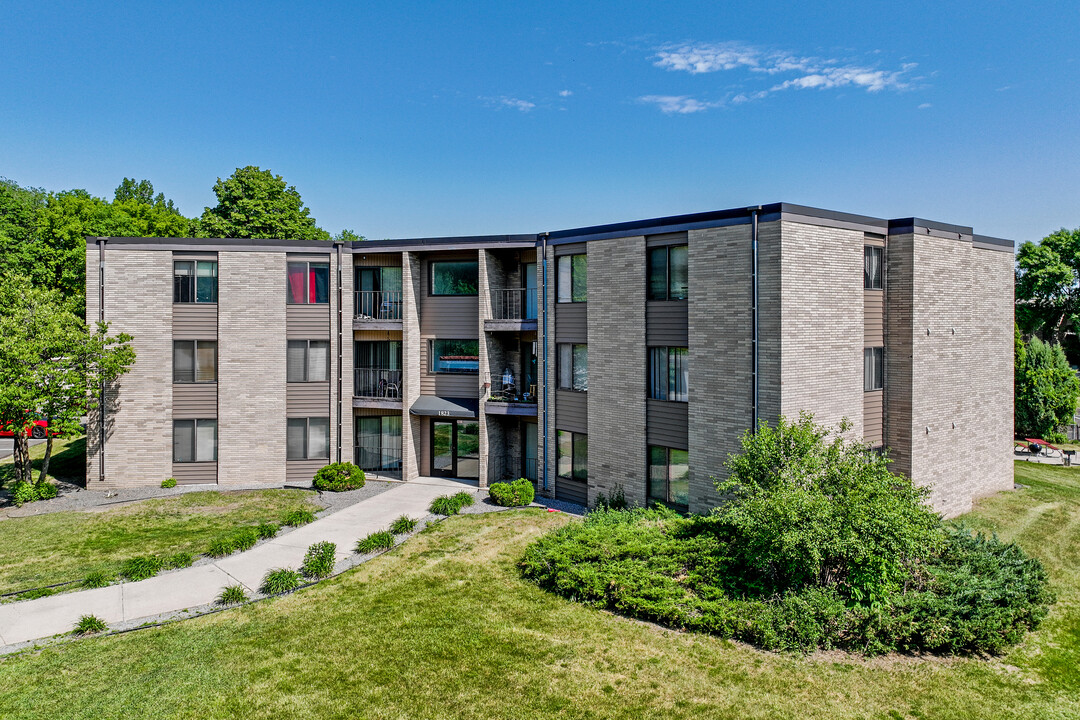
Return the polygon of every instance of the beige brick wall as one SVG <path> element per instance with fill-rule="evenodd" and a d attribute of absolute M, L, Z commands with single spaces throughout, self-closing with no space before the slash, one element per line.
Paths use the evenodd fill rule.
<path fill-rule="evenodd" d="M 647 468 L 645 432 L 646 421 L 645 278 L 645 237 L 639 236 L 591 241 L 588 246 L 588 443 L 588 500 L 591 507 L 599 492 L 609 496 L 616 485 L 621 485 L 628 503 L 640 506 L 646 504 L 646 472 Z"/>
<path fill-rule="evenodd" d="M 248 483 L 282 484 L 285 480 L 286 450 L 286 336 L 285 297 L 286 255 L 281 252 L 237 252 L 221 251 L 218 256 L 219 310 L 218 364 L 219 424 L 218 480 L 221 485 Z"/>
<path fill-rule="evenodd" d="M 554 246 L 547 246 L 547 298 L 546 309 L 548 334 L 546 340 L 542 336 L 544 319 L 542 315 L 538 321 L 538 385 L 542 386 L 546 395 L 547 414 L 544 413 L 544 401 L 542 396 L 538 409 L 538 471 L 537 482 L 538 494 L 553 498 L 555 485 L 557 481 L 555 458 L 556 439 L 555 420 L 555 389 L 557 384 L 555 366 L 555 327 L 556 267 Z M 537 262 L 538 310 L 543 308 L 543 297 L 544 279 L 543 262 Z M 545 341 L 547 346 L 547 382 L 545 388 L 544 381 L 543 352 L 541 345 Z M 549 486 L 544 488 L 545 467 Z M 546 427 L 547 442 L 543 441 Z"/>
<path fill-rule="evenodd" d="M 88 436 L 87 488 L 96 489 L 157 485 L 172 474 L 172 253 L 163 251 L 114 250 L 106 250 L 105 281 L 105 317 L 111 334 L 125 332 L 132 335 L 137 358 L 129 373 L 121 377 L 119 386 L 107 394 L 105 465 L 105 481 L 99 481 L 99 420 L 97 412 L 91 415 Z M 97 247 L 92 245 L 87 252 L 87 320 L 93 322 L 98 316 L 97 275 Z"/>
<path fill-rule="evenodd" d="M 343 250 L 340 257 L 340 268 L 337 267 L 337 255 L 333 255 L 336 270 L 341 270 L 341 296 L 340 335 L 338 331 L 338 310 L 336 292 L 331 297 L 331 322 L 333 351 L 332 360 L 333 373 L 337 372 L 337 351 L 339 342 L 341 351 L 340 370 L 340 399 L 336 382 L 332 389 L 331 418 L 332 431 L 331 446 L 331 460 L 336 461 L 354 462 L 354 415 L 352 407 L 353 384 L 353 353 L 354 349 L 352 324 L 354 305 L 353 287 L 354 283 L 353 256 Z M 338 443 L 336 424 L 339 416 L 341 421 L 340 447 Z"/>
<path fill-rule="evenodd" d="M 412 480 L 427 473 L 427 468 L 421 468 L 422 437 L 422 420 L 408 412 L 420 395 L 421 345 L 419 314 L 422 291 L 420 258 L 417 253 L 403 252 L 402 257 L 402 280 L 403 296 L 402 300 L 403 406 L 402 441 L 403 467 L 402 480 Z"/>

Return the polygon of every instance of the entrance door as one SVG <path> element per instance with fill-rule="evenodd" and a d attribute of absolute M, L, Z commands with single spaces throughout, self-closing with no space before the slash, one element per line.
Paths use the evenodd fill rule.
<path fill-rule="evenodd" d="M 479 426 L 477 420 L 463 420 L 449 421 L 433 420 L 431 440 L 432 446 L 432 475 L 470 479 L 479 479 Z"/>

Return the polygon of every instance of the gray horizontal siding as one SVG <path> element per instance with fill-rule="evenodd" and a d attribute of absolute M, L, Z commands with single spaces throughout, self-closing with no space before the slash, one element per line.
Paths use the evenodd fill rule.
<path fill-rule="evenodd" d="M 329 339 L 331 333 L 329 304 L 320 304 L 316 305 L 286 305 L 286 339 Z"/>
<path fill-rule="evenodd" d="M 556 390 L 555 397 L 555 423 L 556 429 L 588 434 L 588 429 L 587 393 L 563 390 Z"/>
<path fill-rule="evenodd" d="M 587 343 L 587 326 L 588 320 L 587 303 L 555 303 L 555 320 L 556 342 Z"/>
<path fill-rule="evenodd" d="M 864 295 L 864 347 L 878 347 L 884 345 L 884 292 L 880 290 L 865 290 Z"/>
<path fill-rule="evenodd" d="M 194 463 L 172 463 L 172 477 L 177 481 L 178 485 L 217 483 L 217 462 L 196 462 Z"/>
<path fill-rule="evenodd" d="M 421 272 L 420 332 L 423 338 L 469 339 L 480 337 L 479 308 L 478 296 L 430 296 L 430 265 L 432 261 L 449 260 L 469 260 L 479 262 L 479 251 L 463 251 L 452 253 L 438 253 L 426 254 L 422 257 Z"/>
<path fill-rule="evenodd" d="M 646 247 L 659 247 L 671 245 L 679 245 L 688 243 L 688 232 L 684 232 L 668 233 L 646 236 Z"/>
<path fill-rule="evenodd" d="M 588 496 L 587 483 L 583 481 L 555 478 L 555 489 L 554 491 L 555 499 L 585 505 L 588 503 Z"/>
<path fill-rule="evenodd" d="M 646 440 L 648 444 L 684 450 L 688 450 L 688 403 L 674 402 L 648 399 L 646 409 Z"/>
<path fill-rule="evenodd" d="M 217 304 L 187 303 L 175 303 L 173 307 L 173 338 L 178 339 L 196 339 L 214 340 L 217 335 Z"/>
<path fill-rule="evenodd" d="M 355 267 L 400 267 L 402 264 L 402 257 L 401 253 L 353 253 L 353 263 Z"/>
<path fill-rule="evenodd" d="M 881 445 L 883 441 L 883 390 L 864 392 L 863 419 L 863 436 L 864 440 L 874 446 Z"/>
<path fill-rule="evenodd" d="M 182 384 L 174 384 L 172 390 L 172 414 L 175 419 L 190 419 L 217 418 L 217 383 L 184 383 Z"/>
<path fill-rule="evenodd" d="M 555 256 L 559 256 L 577 254 L 587 253 L 587 243 L 571 243 L 567 244 L 554 245 L 554 250 Z"/>
<path fill-rule="evenodd" d="M 330 404 L 329 397 L 329 383 L 321 382 L 314 382 L 310 383 L 286 383 L 286 416 L 291 417 L 328 417 Z"/>
<path fill-rule="evenodd" d="M 327 459 L 321 459 L 319 460 L 290 460 L 286 461 L 286 482 L 293 483 L 310 483 L 316 472 L 331 461 Z"/>
<path fill-rule="evenodd" d="M 646 306 L 646 344 L 650 346 L 664 346 L 689 347 L 688 332 L 688 301 L 647 301 Z"/>

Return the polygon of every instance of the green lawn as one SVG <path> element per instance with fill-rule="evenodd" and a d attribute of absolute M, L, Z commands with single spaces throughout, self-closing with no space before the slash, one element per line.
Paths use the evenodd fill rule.
<path fill-rule="evenodd" d="M 53 439 L 53 454 L 50 459 L 49 476 L 54 479 L 58 478 L 81 485 L 85 482 L 86 467 L 85 452 L 85 437 L 79 437 L 68 439 Z M 33 465 L 33 479 L 37 481 L 47 444 L 41 443 L 30 448 L 30 455 Z M 0 487 L 5 486 L 14 476 L 14 464 L 12 456 L 0 460 Z"/>
<path fill-rule="evenodd" d="M 310 501 L 316 493 L 294 490 L 262 490 L 226 492 L 197 492 L 114 507 L 104 506 L 93 511 L 61 512 L 0 520 L 0 592 L 4 593 L 83 578 L 91 570 L 116 572 L 124 559 L 138 555 L 181 552 L 202 553 L 213 539 L 239 525 L 278 520 L 283 512 L 303 507 L 316 511 L 321 509 Z"/>

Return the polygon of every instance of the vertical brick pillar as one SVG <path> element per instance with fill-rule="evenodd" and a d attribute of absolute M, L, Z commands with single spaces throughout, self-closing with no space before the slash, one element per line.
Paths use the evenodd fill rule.
<path fill-rule="evenodd" d="M 421 350 L 419 315 L 422 288 L 421 283 L 421 262 L 417 253 L 402 252 L 402 336 L 403 370 L 402 394 L 403 400 L 402 444 L 403 480 L 413 480 L 421 475 L 420 461 L 422 448 L 421 419 L 410 414 L 409 410 L 420 396 Z"/>

